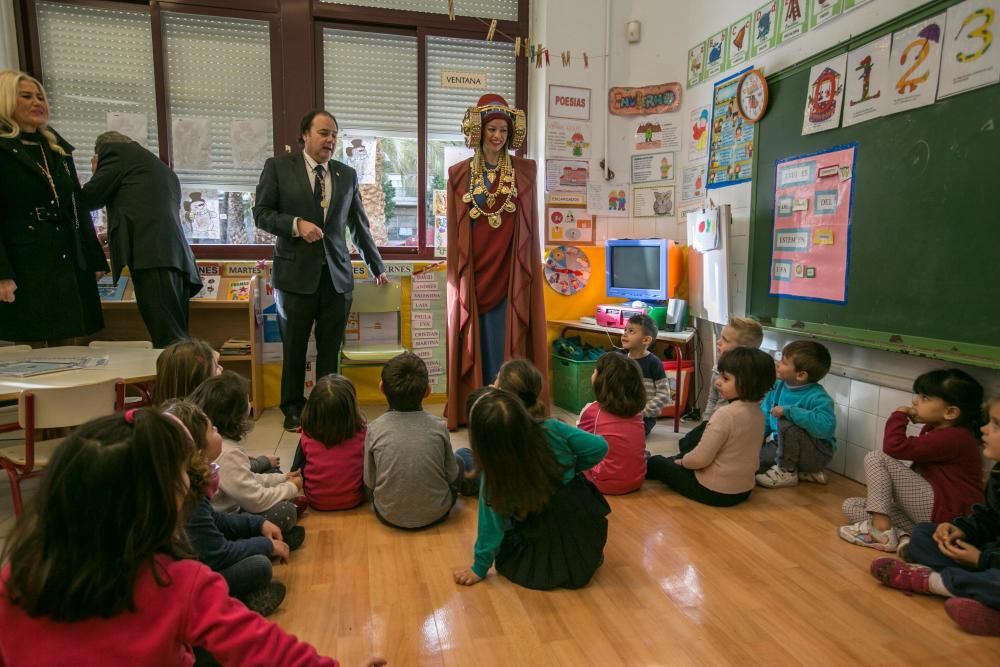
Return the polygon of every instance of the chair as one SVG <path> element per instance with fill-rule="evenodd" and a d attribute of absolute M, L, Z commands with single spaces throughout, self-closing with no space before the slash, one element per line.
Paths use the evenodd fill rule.
<path fill-rule="evenodd" d="M 15 516 L 21 516 L 23 506 L 20 485 L 21 481 L 41 475 L 62 438 L 39 440 L 39 431 L 46 429 L 63 429 L 77 426 L 96 417 L 108 415 L 123 407 L 125 386 L 121 378 L 70 387 L 43 388 L 21 391 L 18 401 L 18 421 L 25 434 L 24 440 L 15 445 L 0 448 L 0 464 L 6 471 L 9 478 Z"/>
<path fill-rule="evenodd" d="M 151 341 L 145 340 L 128 340 L 124 341 L 114 340 L 94 340 L 89 343 L 90 349 L 107 349 L 122 348 L 145 349 L 153 349 L 153 345 Z M 151 393 L 152 389 L 152 383 L 144 382 L 146 383 L 133 383 L 126 386 L 135 390 L 139 395 L 126 396 L 125 402 L 128 408 L 136 408 L 151 405 L 152 403 Z"/>
<path fill-rule="evenodd" d="M 5 400 L 0 406 L 0 434 L 18 429 L 17 418 L 17 405 L 7 405 Z M 8 354 L 32 350 L 31 345 L 5 345 L 0 347 L 0 361 L 4 361 Z"/>
<path fill-rule="evenodd" d="M 366 313 L 395 313 L 396 334 L 395 341 L 370 343 L 358 342 L 345 343 L 342 350 L 341 365 L 347 367 L 380 365 L 407 350 L 401 343 L 401 326 L 400 315 L 401 301 L 400 284 L 391 282 L 382 286 L 364 282 L 355 285 L 351 310 L 359 315 Z"/>

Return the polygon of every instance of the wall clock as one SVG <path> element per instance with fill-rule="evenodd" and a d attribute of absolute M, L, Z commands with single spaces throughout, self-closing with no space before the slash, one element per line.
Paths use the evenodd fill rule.
<path fill-rule="evenodd" d="M 739 114 L 748 122 L 753 123 L 758 122 L 766 112 L 768 101 L 768 88 L 762 69 L 752 69 L 743 74 L 737 85 L 736 97 Z"/>

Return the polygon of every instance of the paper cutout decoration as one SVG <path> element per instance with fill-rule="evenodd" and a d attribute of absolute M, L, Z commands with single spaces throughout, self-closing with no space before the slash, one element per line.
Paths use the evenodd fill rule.
<path fill-rule="evenodd" d="M 1000 45 L 994 45 L 1000 17 L 1000 0 L 968 0 L 948 9 L 937 98 L 940 99 L 1000 81 Z"/>
<path fill-rule="evenodd" d="M 882 37 L 849 52 L 846 70 L 845 98 L 842 123 L 845 127 L 885 115 L 890 97 L 889 62 L 891 42 L 891 34 Z"/>
<path fill-rule="evenodd" d="M 783 0 L 782 7 L 780 34 L 781 41 L 785 42 L 795 38 L 805 33 L 808 28 L 807 17 L 807 13 L 809 5 L 805 4 L 808 0 Z"/>
<path fill-rule="evenodd" d="M 810 0 L 812 5 L 810 15 L 809 28 L 812 30 L 840 16 L 843 10 L 843 0 Z"/>
<path fill-rule="evenodd" d="M 778 0 L 773 0 L 756 9 L 753 15 L 753 25 L 754 35 L 751 51 L 751 57 L 756 57 L 773 49 L 780 43 L 778 25 L 780 20 Z"/>
<path fill-rule="evenodd" d="M 741 64 L 748 59 L 752 40 L 752 14 L 748 14 L 730 25 L 728 29 L 729 37 L 724 70 Z"/>
<path fill-rule="evenodd" d="M 847 53 L 841 55 L 813 67 L 810 71 L 808 96 L 805 107 L 802 134 L 806 135 L 839 127 L 844 87 L 843 83 L 847 60 Z"/>
<path fill-rule="evenodd" d="M 708 105 L 691 110 L 686 140 L 687 144 L 687 156 L 689 162 L 696 162 L 706 158 L 710 131 L 709 122 L 710 110 Z"/>
<path fill-rule="evenodd" d="M 543 271 L 547 284 L 555 291 L 563 295 L 573 295 L 583 289 L 589 281 L 591 273 L 591 265 L 587 256 L 582 249 L 572 246 L 559 245 L 550 249 L 547 254 Z"/>
<path fill-rule="evenodd" d="M 706 49 L 706 43 L 702 42 L 688 51 L 687 87 L 691 88 L 704 80 L 704 64 Z"/>
<path fill-rule="evenodd" d="M 939 75 L 942 49 L 941 41 L 946 14 L 941 14 L 896 32 L 893 36 L 890 63 L 891 100 L 888 112 L 893 113 L 904 111 L 932 104 L 935 100 Z"/>
<path fill-rule="evenodd" d="M 706 44 L 705 77 L 710 78 L 722 72 L 725 60 L 727 44 L 728 28 L 709 37 Z"/>

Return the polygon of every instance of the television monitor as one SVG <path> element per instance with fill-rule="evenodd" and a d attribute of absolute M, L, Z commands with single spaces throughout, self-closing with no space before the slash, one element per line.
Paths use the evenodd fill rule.
<path fill-rule="evenodd" d="M 668 252 L 671 241 L 665 239 L 608 239 L 606 243 L 606 289 L 608 297 L 621 297 L 629 299 L 656 302 L 666 302 L 669 297 L 668 272 Z"/>

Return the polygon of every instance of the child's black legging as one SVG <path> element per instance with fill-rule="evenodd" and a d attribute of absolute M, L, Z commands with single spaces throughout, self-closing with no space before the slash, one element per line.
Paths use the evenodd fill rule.
<path fill-rule="evenodd" d="M 703 486 L 698 480 L 694 471 L 680 466 L 676 459 L 658 455 L 648 458 L 646 478 L 660 481 L 684 496 L 707 505 L 718 507 L 728 507 L 741 503 L 750 497 L 750 491 L 736 494 L 727 494 L 714 491 Z"/>

